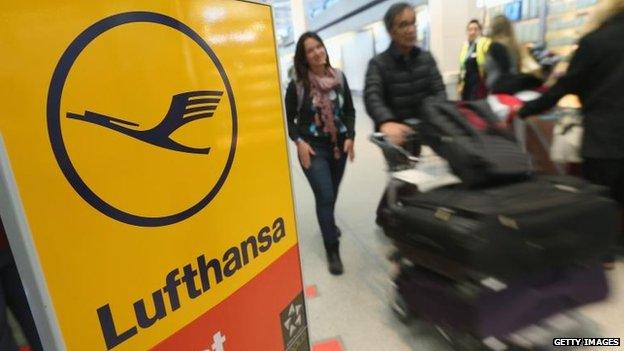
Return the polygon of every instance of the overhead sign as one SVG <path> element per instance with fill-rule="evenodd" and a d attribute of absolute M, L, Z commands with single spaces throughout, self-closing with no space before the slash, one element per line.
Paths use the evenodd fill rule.
<path fill-rule="evenodd" d="M 20 263 L 20 271 L 45 282 L 45 290 L 31 285 L 31 300 L 47 306 L 46 314 L 36 314 L 40 330 L 50 349 L 96 350 L 308 350 L 307 331 L 274 35 L 271 7 L 244 1 L 197 0 L 193 1 L 141 0 L 75 2 L 62 0 L 51 2 L 3 3 L 0 8 L 5 19 L 1 32 L 0 51 L 8 53 L 0 70 L 4 84 L 0 88 L 6 102 L 0 124 L 10 164 L 16 187 L 3 190 L 3 203 L 21 201 L 14 211 L 2 210 L 11 223 L 25 222 L 25 229 L 8 228 L 14 253 L 31 257 L 33 264 Z"/>

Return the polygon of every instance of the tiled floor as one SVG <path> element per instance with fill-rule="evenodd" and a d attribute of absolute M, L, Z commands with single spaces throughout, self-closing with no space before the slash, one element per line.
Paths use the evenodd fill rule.
<path fill-rule="evenodd" d="M 315 351 L 335 350 L 358 351 L 382 350 L 386 351 L 431 350 L 450 350 L 449 346 L 428 326 L 418 322 L 408 326 L 399 322 L 389 307 L 393 290 L 390 279 L 391 266 L 385 257 L 392 247 L 374 223 L 374 213 L 387 179 L 381 154 L 367 139 L 372 130 L 370 119 L 365 114 L 360 97 L 356 98 L 357 122 L 356 161 L 348 165 L 341 189 L 336 211 L 338 224 L 342 231 L 341 251 L 346 273 L 339 277 L 332 276 L 327 272 L 325 255 L 314 209 L 314 199 L 308 184 L 296 162 L 296 154 L 291 150 L 294 170 L 294 182 L 305 287 L 314 286 L 314 297 L 308 297 L 307 301 L 311 338 Z M 599 322 L 604 336 L 624 338 L 624 264 L 619 261 L 617 269 L 609 274 L 612 285 L 612 296 L 605 302 L 582 309 L 583 314 Z"/>

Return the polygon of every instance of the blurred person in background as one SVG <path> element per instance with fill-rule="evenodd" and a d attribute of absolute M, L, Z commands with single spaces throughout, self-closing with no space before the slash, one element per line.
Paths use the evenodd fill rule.
<path fill-rule="evenodd" d="M 489 32 L 491 41 L 485 63 L 485 81 L 488 91 L 493 94 L 514 94 L 524 90 L 528 90 L 539 87 L 542 83 L 536 76 L 534 72 L 527 72 L 527 66 L 524 61 L 529 60 L 527 49 L 521 46 L 514 32 L 513 25 L 509 19 L 502 15 L 497 15 L 492 21 Z M 528 63 L 533 63 L 536 61 L 531 59 Z M 524 71 L 531 74 L 523 74 Z M 532 66 L 530 70 L 536 69 Z"/>
<path fill-rule="evenodd" d="M 487 91 L 484 79 L 486 56 L 491 41 L 487 38 L 481 36 L 482 32 L 482 26 L 478 20 L 474 19 L 467 24 L 467 30 L 468 40 L 464 44 L 460 56 L 460 78 L 458 86 L 458 91 L 460 99 L 466 101 L 482 99 L 487 96 Z"/>
<path fill-rule="evenodd" d="M 554 107 L 561 98 L 568 94 L 574 94 L 578 96 L 582 105 L 584 131 L 581 152 L 583 159 L 583 175 L 591 182 L 609 187 L 612 195 L 620 204 L 624 204 L 624 0 L 604 0 L 598 6 L 590 22 L 591 30 L 582 38 L 566 72 L 541 98 L 526 104 L 519 112 L 520 117 L 530 116 Z M 614 267 L 615 255 L 609 255 L 605 260 L 605 268 L 610 269 Z"/>
<path fill-rule="evenodd" d="M 10 309 L 17 320 L 29 344 L 32 351 L 41 351 L 43 350 L 29 306 L 28 302 L 14 259 L 11 252 L 2 221 L 0 219 L 0 351 L 18 351 L 19 349 L 14 338 L 13 333 L 8 322 L 7 309 Z"/>
<path fill-rule="evenodd" d="M 391 142 L 397 145 L 402 145 L 413 130 L 402 122 L 407 119 L 418 119 L 421 115 L 423 101 L 430 96 L 443 100 L 447 99 L 445 87 L 436 63 L 432 55 L 416 46 L 416 14 L 411 4 L 403 3 L 398 3 L 391 6 L 384 16 L 384 24 L 392 40 L 388 49 L 370 60 L 366 74 L 365 82 L 364 97 L 367 113 L 375 121 L 375 129 L 385 134 Z"/>
<path fill-rule="evenodd" d="M 346 78 L 343 73 L 331 66 L 325 45 L 317 33 L 307 32 L 302 35 L 297 42 L 294 60 L 296 76 L 288 85 L 285 100 L 289 134 L 290 138 L 296 143 L 299 160 L 305 174 L 312 188 L 315 198 L 317 215 L 327 255 L 330 274 L 339 275 L 343 273 L 343 266 L 339 252 L 339 243 L 340 231 L 336 224 L 334 213 L 340 183 L 344 173 L 347 158 L 354 160 L 355 114 L 351 93 Z"/>

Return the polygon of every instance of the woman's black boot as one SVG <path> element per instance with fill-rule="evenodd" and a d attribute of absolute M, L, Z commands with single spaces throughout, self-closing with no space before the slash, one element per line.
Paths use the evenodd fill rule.
<path fill-rule="evenodd" d="M 334 275 L 339 275 L 343 274 L 344 268 L 340 257 L 339 250 L 339 242 L 331 244 L 326 244 L 325 247 L 327 252 L 328 266 L 330 273 Z"/>

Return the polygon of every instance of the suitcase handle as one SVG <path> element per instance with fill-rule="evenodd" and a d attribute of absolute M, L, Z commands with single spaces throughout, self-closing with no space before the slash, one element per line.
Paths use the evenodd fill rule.
<path fill-rule="evenodd" d="M 392 143 L 386 138 L 385 134 L 378 132 L 372 134 L 369 138 L 370 141 L 381 149 L 390 171 L 393 172 L 413 168 L 415 164 L 419 162 L 419 157 L 420 150 L 416 150 L 417 156 L 411 153 L 403 147 Z M 414 142 L 414 140 L 409 140 L 409 142 Z"/>

